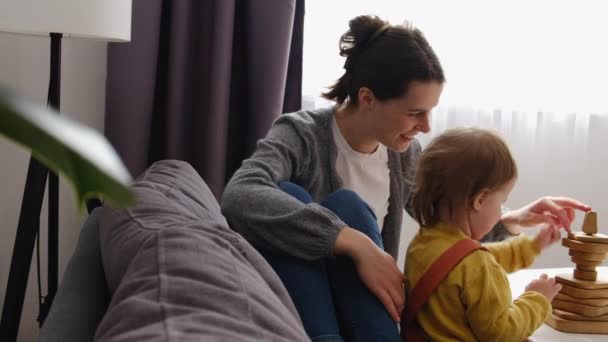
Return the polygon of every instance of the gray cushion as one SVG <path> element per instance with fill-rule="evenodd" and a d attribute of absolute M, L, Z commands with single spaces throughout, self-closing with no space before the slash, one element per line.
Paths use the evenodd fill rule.
<path fill-rule="evenodd" d="M 188 341 L 301 341 L 308 340 L 294 306 L 281 282 L 259 253 L 239 235 L 229 228 L 212 193 L 193 168 L 184 162 L 166 160 L 156 163 L 134 182 L 133 187 L 137 197 L 137 205 L 127 209 L 105 208 L 100 225 L 102 256 L 107 281 L 112 297 L 108 310 L 97 330 L 96 339 L 106 341 Z"/>
<path fill-rule="evenodd" d="M 64 272 L 62 282 L 54 299 L 53 304 L 40 332 L 39 341 L 44 342 L 89 341 L 93 340 L 95 330 L 101 319 L 108 305 L 109 297 L 105 282 L 101 259 L 99 241 L 99 218 L 103 208 L 98 208 L 92 212 L 83 225 L 75 250 Z"/>

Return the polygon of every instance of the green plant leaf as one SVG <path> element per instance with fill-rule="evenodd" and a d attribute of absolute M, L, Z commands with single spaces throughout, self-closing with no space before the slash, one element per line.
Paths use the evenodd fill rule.
<path fill-rule="evenodd" d="M 74 191 L 81 210 L 86 200 L 93 197 L 101 197 L 105 201 L 116 207 L 125 207 L 134 203 L 134 196 L 130 188 L 131 176 L 116 152 L 103 135 L 88 127 L 80 124 L 50 109 L 27 100 L 4 89 L 0 88 L 0 134 L 4 135 L 18 144 L 31 151 L 32 155 L 47 167 L 68 180 Z"/>

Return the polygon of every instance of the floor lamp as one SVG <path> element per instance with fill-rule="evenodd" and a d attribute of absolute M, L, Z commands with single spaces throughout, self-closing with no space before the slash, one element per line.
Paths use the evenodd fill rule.
<path fill-rule="evenodd" d="M 108 41 L 129 41 L 131 30 L 131 0 L 1 0 L 0 5 L 0 32 L 50 36 L 51 47 L 50 60 L 50 75 L 47 105 L 58 111 L 60 107 L 61 41 L 64 37 L 86 38 Z M 33 252 L 37 235 L 39 235 L 40 215 L 48 175 L 48 293 L 40 307 L 40 314 L 38 320 L 42 324 L 51 305 L 58 286 L 58 177 L 36 159 L 30 158 L 23 198 L 20 212 L 4 304 L 0 324 L 0 336 L 3 341 L 14 341 L 17 337 Z"/>

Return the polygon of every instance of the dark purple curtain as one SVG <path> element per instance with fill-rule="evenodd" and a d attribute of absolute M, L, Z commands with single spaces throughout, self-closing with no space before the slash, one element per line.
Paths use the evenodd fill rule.
<path fill-rule="evenodd" d="M 153 162 L 163 159 L 178 159 L 187 161 L 194 166 L 218 199 L 230 176 L 253 151 L 256 141 L 264 136 L 274 120 L 280 113 L 298 110 L 301 104 L 301 90 L 304 0 L 133 0 L 132 39 L 130 43 L 109 44 L 108 60 L 105 133 L 117 150 L 133 175 L 137 175 Z"/>

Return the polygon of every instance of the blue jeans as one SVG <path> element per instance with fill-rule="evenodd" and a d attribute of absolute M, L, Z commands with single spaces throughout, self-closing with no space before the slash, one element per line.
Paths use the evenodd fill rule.
<path fill-rule="evenodd" d="M 350 341 L 399 341 L 397 323 L 392 319 L 383 305 L 361 280 L 350 257 L 340 256 L 330 259 L 308 261 L 282 254 L 260 251 L 281 279 L 289 293 L 301 317 L 306 331 L 313 341 L 343 341 L 343 338 Z M 382 248 L 382 241 L 375 216 L 367 204 L 355 193 L 349 190 L 338 190 L 327 197 L 321 204 L 332 211 L 350 227 L 358 230 L 369 236 L 372 241 Z M 303 188 L 291 182 L 281 182 L 278 187 L 304 203 L 312 203 L 312 198 Z"/>

